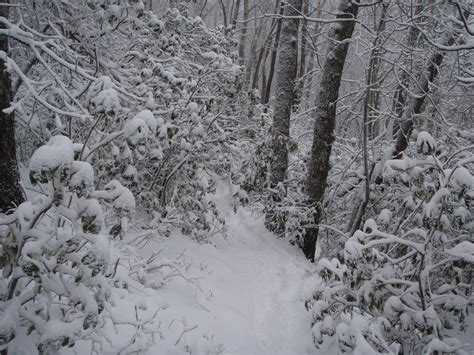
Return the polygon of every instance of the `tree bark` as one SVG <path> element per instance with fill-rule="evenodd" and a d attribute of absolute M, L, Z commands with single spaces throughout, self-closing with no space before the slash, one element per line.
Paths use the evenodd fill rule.
<path fill-rule="evenodd" d="M 267 79 L 266 72 L 265 68 L 262 68 L 261 87 L 261 92 L 260 97 L 262 98 L 265 96 L 267 84 Z M 268 56 L 268 51 L 266 51 L 263 63 L 265 63 Z M 263 102 L 263 99 L 261 99 L 261 102 Z"/>
<path fill-rule="evenodd" d="M 351 38 L 355 25 L 355 21 L 336 22 L 331 28 L 329 34 L 329 42 L 320 85 L 316 99 L 314 135 L 309 164 L 308 163 L 307 189 L 309 203 L 315 208 L 313 219 L 313 225 L 306 229 L 303 244 L 303 251 L 307 258 L 314 261 L 315 249 L 318 233 L 318 226 L 321 215 L 321 201 L 325 191 L 329 169 L 329 160 L 334 139 L 334 132 L 336 120 L 336 104 L 338 99 L 341 80 L 349 44 L 347 40 Z M 350 0 L 341 0 L 336 18 L 344 19 L 351 18 L 356 18 L 359 7 Z"/>
<path fill-rule="evenodd" d="M 298 33 L 299 19 L 288 19 L 284 20 L 281 32 L 281 42 L 279 48 L 277 67 L 276 97 L 272 127 L 272 155 L 270 163 L 270 187 L 274 188 L 285 180 L 285 177 L 288 166 L 288 143 L 290 131 L 290 117 L 295 95 L 295 81 L 297 73 L 298 53 Z M 285 7 L 284 12 L 285 16 L 299 16 L 302 5 L 302 0 L 290 0 Z M 281 232 L 284 228 L 284 224 L 271 225 L 267 223 L 272 229 Z M 273 214 L 270 210 L 267 215 L 269 222 L 273 218 Z M 278 196 L 274 195 L 270 198 L 275 201 L 279 200 Z"/>
<path fill-rule="evenodd" d="M 315 65 L 314 64 L 317 59 L 315 59 L 317 43 L 320 36 L 320 23 L 316 21 L 314 28 L 311 32 L 308 29 L 307 34 L 308 38 L 312 37 L 311 41 L 306 43 L 307 44 L 306 53 L 309 48 L 308 44 L 311 43 L 312 47 L 309 53 L 309 57 L 307 63 L 306 73 L 310 74 L 313 70 Z M 308 75 L 303 78 L 300 102 L 307 103 L 309 97 L 311 93 L 311 87 L 314 79 L 314 75 Z M 322 11 L 325 5 L 326 0 L 319 0 L 316 2 L 315 9 L 316 9 L 314 15 L 316 18 L 321 17 Z"/>
<path fill-rule="evenodd" d="M 401 123 L 397 132 L 394 146 L 392 148 L 392 157 L 396 159 L 400 159 L 408 145 L 408 143 L 414 124 L 414 116 L 421 113 L 423 104 L 430 90 L 430 85 L 435 79 L 439 71 L 439 68 L 444 58 L 445 52 L 438 49 L 430 58 L 425 68 L 419 77 L 414 92 L 408 99 L 407 107 L 405 109 L 402 116 Z M 444 46 L 451 46 L 454 42 L 454 35 L 450 32 L 446 32 L 440 43 Z"/>
<path fill-rule="evenodd" d="M 257 71 L 257 69 L 255 68 L 257 60 L 256 61 L 257 53 L 257 43 L 260 37 L 262 29 L 261 25 L 252 37 L 250 48 L 249 58 L 246 70 L 245 82 L 248 90 L 249 92 L 252 88 L 253 90 L 252 83 L 252 73 Z"/>
<path fill-rule="evenodd" d="M 261 48 L 260 47 L 258 58 L 255 67 L 253 75 L 252 84 L 251 88 L 256 89 L 258 85 L 259 74 L 260 72 L 260 67 L 262 63 L 262 59 L 264 63 L 267 56 L 269 44 L 271 41 L 272 34 L 274 29 L 276 25 L 276 22 L 274 22 L 271 27 L 270 32 L 264 43 Z"/>
<path fill-rule="evenodd" d="M 5 212 L 19 205 L 24 200 L 22 190 L 19 181 L 18 165 L 16 155 L 15 132 L 14 113 L 5 113 L 4 110 L 10 107 L 10 103 L 12 99 L 10 74 L 6 71 L 6 66 L 4 60 L 0 59 L 0 212 Z M 8 53 L 8 37 L 0 36 L 0 52 Z M 0 16 L 8 18 L 9 10 L 9 6 L 0 6 Z"/>
<path fill-rule="evenodd" d="M 219 1 L 223 15 L 224 28 L 225 27 L 226 29 L 228 25 L 227 22 L 227 14 L 226 7 L 223 1 L 224 0 L 219 0 Z"/>
<path fill-rule="evenodd" d="M 268 78 L 266 82 L 266 86 L 264 91 L 264 95 L 262 95 L 262 104 L 266 104 L 269 102 L 274 73 L 275 69 L 278 50 L 282 25 L 282 19 L 277 19 L 277 27 L 273 46 L 271 54 L 270 65 L 269 71 Z M 279 13 L 282 16 L 284 9 L 283 3 L 280 3 L 280 0 L 277 0 L 276 6 L 280 8 Z"/>
<path fill-rule="evenodd" d="M 243 0 L 243 25 L 241 29 L 240 39 L 239 44 L 239 51 L 238 49 L 239 57 L 239 65 L 244 67 L 245 63 L 245 51 L 247 38 L 247 34 L 249 13 L 249 0 Z M 246 70 L 249 68 L 245 68 Z"/>
<path fill-rule="evenodd" d="M 296 87 L 296 95 L 295 99 L 297 104 L 300 99 L 304 84 L 304 76 L 306 72 L 306 56 L 307 44 L 308 28 L 307 23 L 309 22 L 305 19 L 303 19 L 301 29 L 301 41 L 300 52 L 297 76 L 296 81 L 297 86 Z M 303 0 L 302 11 L 301 11 L 303 15 L 307 15 L 309 6 L 309 0 Z"/>
<path fill-rule="evenodd" d="M 376 37 L 373 43 L 373 48 L 371 51 L 369 62 L 369 67 L 367 79 L 367 85 L 368 87 L 366 100 L 367 114 L 367 128 L 366 126 L 368 140 L 373 140 L 378 133 L 379 126 L 378 121 L 378 112 L 380 107 L 379 72 L 381 61 L 382 45 L 383 39 L 382 34 L 385 30 L 386 16 L 388 5 L 384 4 L 382 7 L 381 16 L 376 31 Z"/>
<path fill-rule="evenodd" d="M 235 29 L 236 27 L 239 14 L 240 6 L 240 0 L 236 0 L 234 4 L 233 2 L 233 8 L 231 12 L 232 12 L 231 21 L 231 27 Z"/>
<path fill-rule="evenodd" d="M 394 138 L 396 138 L 398 131 L 400 127 L 402 118 L 406 103 L 407 94 L 404 89 L 409 86 L 409 73 L 405 70 L 400 71 L 400 82 L 394 94 L 393 109 L 396 115 L 396 119 L 393 125 L 392 132 Z M 419 32 L 415 26 L 410 28 L 407 38 L 407 45 L 410 51 L 409 55 L 413 56 L 414 49 L 418 44 L 420 35 Z M 415 7 L 414 12 L 415 18 L 423 9 L 423 4 L 422 0 L 418 0 L 414 6 Z M 413 58 L 410 59 L 413 61 Z"/>
<path fill-rule="evenodd" d="M 422 112 L 422 108 L 426 98 L 430 90 L 430 84 L 433 83 L 437 76 L 445 54 L 445 50 L 437 49 L 431 56 L 425 66 L 418 78 L 413 93 L 406 93 L 410 96 L 402 101 L 406 102 L 406 106 L 401 113 L 401 118 L 394 131 L 395 142 L 392 148 L 392 157 L 395 159 L 400 159 L 408 145 L 414 123 L 414 117 Z M 452 46 L 455 41 L 455 33 L 451 30 L 447 29 L 441 39 L 440 42 L 441 47 L 445 47 Z M 410 44 L 416 40 L 418 28 L 413 27 L 409 34 L 408 42 Z M 420 1 L 415 11 L 420 12 L 422 8 Z M 465 19 L 469 17 L 470 13 L 467 11 L 464 15 Z"/>

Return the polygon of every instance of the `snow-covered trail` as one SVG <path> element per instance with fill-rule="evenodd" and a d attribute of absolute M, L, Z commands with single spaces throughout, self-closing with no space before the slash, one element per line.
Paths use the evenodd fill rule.
<path fill-rule="evenodd" d="M 188 327 L 199 325 L 197 329 L 184 334 L 180 342 L 191 344 L 204 335 L 214 335 L 213 343 L 224 345 L 224 354 L 314 354 L 315 350 L 311 336 L 311 316 L 305 309 L 301 294 L 313 266 L 308 262 L 297 248 L 290 245 L 286 241 L 277 239 L 264 228 L 263 220 L 254 216 L 248 211 L 241 208 L 235 214 L 229 203 L 228 195 L 221 186 L 216 196 L 216 201 L 220 210 L 225 216 L 228 229 L 228 239 L 216 238 L 213 245 L 209 244 L 199 245 L 184 236 L 176 235 L 166 241 L 157 243 L 157 247 L 164 250 L 165 257 L 172 258 L 184 252 L 186 262 L 190 265 L 187 274 L 199 277 L 199 287 L 191 287 L 179 279 L 173 279 L 172 283 L 159 291 L 161 295 L 169 304 L 169 308 L 163 311 L 160 318 L 164 326 L 170 328 L 176 327 L 176 341 L 180 335 L 185 321 Z M 149 244 L 146 253 L 153 249 Z"/>

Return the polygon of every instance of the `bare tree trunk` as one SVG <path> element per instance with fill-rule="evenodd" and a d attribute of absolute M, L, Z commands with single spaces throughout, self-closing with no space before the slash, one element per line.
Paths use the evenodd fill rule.
<path fill-rule="evenodd" d="M 280 40 L 280 36 L 282 25 L 282 20 L 278 18 L 277 23 L 277 28 L 276 32 L 273 46 L 271 54 L 270 65 L 269 71 L 268 78 L 266 82 L 266 86 L 264 91 L 264 95 L 262 95 L 262 104 L 266 104 L 269 102 L 272 84 L 275 68 L 278 50 Z M 279 12 L 282 16 L 284 9 L 282 1 L 280 4 L 280 0 L 276 0 L 276 8 L 280 8 Z"/>
<path fill-rule="evenodd" d="M 400 126 L 397 133 L 395 143 L 392 149 L 392 154 L 393 158 L 397 159 L 401 158 L 404 151 L 407 148 L 409 139 L 413 128 L 414 120 L 414 116 L 421 113 L 423 104 L 430 89 L 429 85 L 434 81 L 437 76 L 441 64 L 445 54 L 444 51 L 437 50 L 430 58 L 425 68 L 422 72 L 418 79 L 417 84 L 414 90 L 414 94 L 409 97 L 407 105 L 403 113 Z M 441 45 L 446 46 L 451 46 L 454 42 L 454 35 L 450 32 L 446 32 L 441 41 Z"/>
<path fill-rule="evenodd" d="M 243 25 L 241 29 L 241 32 L 239 44 L 239 65 L 244 66 L 245 64 L 245 52 L 247 36 L 247 31 L 249 24 L 248 25 L 249 11 L 249 0 L 243 0 L 244 7 L 243 10 Z M 248 69 L 247 67 L 246 70 Z"/>
<path fill-rule="evenodd" d="M 384 4 L 382 7 L 381 17 L 376 30 L 376 37 L 373 43 L 373 48 L 370 55 L 367 82 L 368 88 L 366 100 L 367 112 L 367 138 L 372 141 L 378 133 L 379 124 L 378 123 L 378 112 L 380 107 L 379 72 L 381 61 L 382 43 L 383 41 L 382 34 L 385 30 L 386 16 L 388 5 Z"/>
<path fill-rule="evenodd" d="M 24 200 L 22 190 L 19 181 L 18 165 L 16 155 L 15 132 L 14 113 L 5 113 L 4 110 L 10 107 L 10 103 L 12 99 L 11 88 L 11 80 L 6 68 L 4 60 L 0 59 L 0 212 L 7 212 L 8 210 L 17 206 Z M 0 36 L 0 51 L 6 55 L 8 52 L 8 37 Z M 8 18 L 9 10 L 9 6 L 0 6 L 0 16 Z"/>
<path fill-rule="evenodd" d="M 276 22 L 273 22 L 271 28 L 267 38 L 261 48 L 260 47 L 258 58 L 255 67 L 253 75 L 252 84 L 251 88 L 253 89 L 257 88 L 258 84 L 259 75 L 260 71 L 260 67 L 262 63 L 262 61 L 265 62 L 266 58 L 267 58 L 269 45 L 267 45 L 271 42 L 272 33 L 276 25 Z"/>
<path fill-rule="evenodd" d="M 300 101 L 304 103 L 308 101 L 308 98 L 310 94 L 310 90 L 313 82 L 313 75 L 309 75 L 303 79 L 302 87 L 302 91 L 300 95 L 301 97 Z M 312 48 L 308 59 L 308 66 L 305 73 L 310 73 L 313 71 L 315 59 L 316 49 L 317 48 Z M 316 47 L 318 39 L 320 35 L 320 23 L 316 21 L 314 29 L 315 30 L 311 32 L 315 35 L 311 42 L 314 47 Z M 315 6 L 316 8 L 315 17 L 320 17 L 326 2 L 326 0 L 318 0 Z M 309 30 L 306 36 L 310 36 Z M 306 95 L 304 94 L 306 91 Z"/>
<path fill-rule="evenodd" d="M 233 8 L 231 20 L 231 24 L 232 28 L 236 29 L 237 21 L 239 16 L 240 4 L 240 0 L 236 0 L 234 4 L 233 2 Z"/>
<path fill-rule="evenodd" d="M 402 112 L 400 122 L 397 126 L 394 131 L 395 142 L 392 148 L 392 157 L 399 160 L 407 147 L 414 123 L 414 117 L 422 111 L 423 104 L 429 92 L 431 83 L 436 79 L 446 51 L 437 49 L 431 56 L 422 71 L 418 79 L 412 94 L 406 94 L 411 96 L 407 99 L 403 100 L 407 102 L 405 108 Z M 445 47 L 453 45 L 455 40 L 455 33 L 451 30 L 446 30 L 440 41 L 440 45 Z M 416 39 L 414 32 L 410 31 L 409 36 L 409 44 Z M 416 10 L 419 12 L 422 6 L 419 2 Z M 467 10 L 463 17 L 468 18 L 470 14 Z"/>
<path fill-rule="evenodd" d="M 249 59 L 248 64 L 246 70 L 246 76 L 245 80 L 247 88 L 249 91 L 253 88 L 252 73 L 256 73 L 258 69 L 256 68 L 257 58 L 257 43 L 260 37 L 262 31 L 262 27 L 260 26 L 257 30 L 251 41 Z"/>
<path fill-rule="evenodd" d="M 304 82 L 304 76 L 306 72 L 306 61 L 307 39 L 308 34 L 307 25 L 308 21 L 305 19 L 303 19 L 301 29 L 301 43 L 300 50 L 299 63 L 296 81 L 296 92 L 297 94 L 295 98 L 296 101 L 299 101 L 301 94 L 303 90 Z M 303 0 L 302 11 L 301 11 L 303 15 L 308 15 L 309 0 Z"/>
<path fill-rule="evenodd" d="M 270 165 L 270 187 L 274 188 L 285 180 L 286 171 L 288 167 L 288 151 L 287 144 L 289 139 L 290 127 L 290 117 L 295 95 L 295 81 L 297 72 L 298 54 L 298 33 L 299 19 L 284 20 L 281 32 L 281 42 L 279 48 L 277 67 L 276 96 L 275 109 L 272 126 L 272 155 Z M 289 0 L 284 10 L 285 16 L 298 16 L 301 10 L 302 4 L 302 0 Z M 284 222 L 272 226 L 273 214 L 270 210 L 267 215 L 267 225 L 281 233 L 284 229 Z M 280 198 L 273 194 L 272 199 L 276 201 Z"/>
<path fill-rule="evenodd" d="M 392 132 L 394 139 L 398 132 L 401 122 L 406 103 L 406 98 L 407 94 L 404 89 L 409 86 L 409 75 L 406 70 L 402 70 L 400 74 L 400 81 L 395 92 L 394 98 L 393 109 L 396 115 L 396 119 L 393 126 Z M 413 26 L 410 28 L 407 39 L 407 45 L 412 55 L 413 49 L 417 44 L 417 39 L 420 35 L 420 34 L 417 28 Z M 423 0 L 417 0 L 414 13 L 416 17 L 423 9 Z"/>
<path fill-rule="evenodd" d="M 226 7 L 223 1 L 224 0 L 219 0 L 219 1 L 223 15 L 224 28 L 225 27 L 226 29 L 228 25 L 227 20 L 227 12 Z"/>
<path fill-rule="evenodd" d="M 267 81 L 266 71 L 264 67 L 262 71 L 261 95 L 262 99 L 265 94 L 266 87 Z M 265 59 L 264 63 L 266 61 L 266 57 L 268 56 L 268 50 L 265 56 Z"/>
<path fill-rule="evenodd" d="M 329 42 L 320 85 L 316 98 L 314 136 L 310 159 L 308 166 L 307 189 L 309 202 L 315 209 L 313 225 L 306 229 L 303 244 L 303 250 L 307 259 L 314 260 L 315 249 L 318 233 L 318 226 L 321 215 L 321 200 L 325 192 L 329 168 L 329 160 L 334 139 L 334 132 L 336 120 L 336 104 L 338 99 L 341 80 L 349 44 L 347 40 L 351 38 L 355 25 L 355 21 L 343 21 L 333 25 L 329 33 Z M 357 18 L 358 6 L 350 0 L 341 0 L 336 18 L 344 19 Z"/>

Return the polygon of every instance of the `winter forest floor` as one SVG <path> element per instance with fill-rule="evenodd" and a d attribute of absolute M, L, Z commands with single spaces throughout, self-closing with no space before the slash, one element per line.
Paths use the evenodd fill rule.
<path fill-rule="evenodd" d="M 337 354 L 336 348 L 316 350 L 312 341 L 311 314 L 305 308 L 304 301 L 310 298 L 315 283 L 321 282 L 315 275 L 315 266 L 305 259 L 301 251 L 284 240 L 277 238 L 265 229 L 263 218 L 241 207 L 234 213 L 228 187 L 221 185 L 213 198 L 226 220 L 227 238 L 217 236 L 208 244 L 199 244 L 187 237 L 175 232 L 171 238 L 157 240 L 151 239 L 138 249 L 145 258 L 160 250 L 160 255 L 170 260 L 180 260 L 186 268 L 186 280 L 180 277 L 174 277 L 166 281 L 166 286 L 157 290 L 158 296 L 150 298 L 149 302 L 166 300 L 167 308 L 160 312 L 159 319 L 166 336 L 149 350 L 148 354 L 181 354 L 189 352 L 193 354 L 214 354 L 257 355 L 274 354 L 289 355 L 312 354 Z M 469 334 L 455 334 L 465 344 L 470 342 Z M 472 346 L 467 351 L 474 354 Z"/>
<path fill-rule="evenodd" d="M 300 249 L 266 230 L 262 216 L 243 207 L 234 210 L 229 186 L 222 183 L 212 198 L 224 218 L 227 229 L 227 238 L 215 234 L 210 243 L 200 244 L 176 231 L 168 238 L 158 237 L 156 233 L 144 238 L 138 236 L 143 234 L 139 231 L 126 242 L 134 245 L 145 260 L 157 252 L 163 262 L 176 263 L 180 268 L 165 275 L 151 273 L 145 277 L 155 278 L 156 284 L 162 283 L 163 287 L 134 292 L 138 299 L 148 310 L 161 308 L 152 326 L 159 328 L 160 338 L 144 353 L 164 355 L 215 355 L 219 354 L 242 355 L 258 355 L 275 354 L 286 355 L 321 354 L 334 355 L 338 353 L 334 341 L 330 348 L 315 349 L 312 338 L 312 314 L 305 309 L 305 300 L 310 299 L 316 285 L 321 282 L 316 271 L 316 266 L 307 260 Z M 133 335 L 124 330 L 110 333 L 111 347 L 103 351 L 103 355 L 110 355 L 130 353 L 129 340 Z M 24 355 L 34 353 L 34 339 L 23 336 L 12 347 L 13 353 Z M 471 347 L 463 349 L 469 354 L 474 354 L 472 333 L 451 334 L 464 344 L 471 343 Z M 123 297 L 122 317 L 130 317 L 127 310 L 132 303 L 128 296 Z M 79 354 L 90 353 L 90 345 L 85 343 L 74 353 Z M 474 329 L 474 317 L 471 313 L 469 321 L 470 329 Z M 74 354 L 66 349 L 64 354 Z M 150 312 L 144 310 L 141 316 Z"/>
<path fill-rule="evenodd" d="M 311 315 L 305 308 L 303 298 L 306 283 L 315 281 L 310 271 L 313 267 L 296 247 L 291 246 L 288 242 L 275 237 L 264 228 L 263 219 L 251 214 L 248 210 L 241 208 L 235 214 L 230 204 L 226 188 L 221 186 L 215 196 L 219 209 L 223 211 L 228 229 L 228 238 L 215 237 L 214 244 L 198 244 L 184 236 L 176 235 L 168 239 L 150 244 L 141 249 L 145 257 L 157 249 L 163 249 L 163 255 L 172 260 L 181 255 L 189 267 L 187 271 L 188 278 L 195 276 L 199 280 L 187 284 L 180 278 L 176 278 L 163 289 L 159 290 L 160 296 L 167 300 L 169 306 L 160 316 L 163 326 L 169 330 L 175 329 L 175 334 L 167 339 L 170 343 L 177 343 L 183 328 L 183 319 L 189 329 L 198 324 L 198 328 L 184 334 L 180 341 L 193 344 L 204 335 L 211 337 L 215 345 L 222 344 L 224 354 L 315 354 L 311 333 Z"/>

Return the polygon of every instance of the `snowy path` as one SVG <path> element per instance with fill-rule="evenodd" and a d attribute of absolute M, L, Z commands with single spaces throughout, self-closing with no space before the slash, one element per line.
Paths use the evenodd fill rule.
<path fill-rule="evenodd" d="M 191 288 L 181 281 L 177 280 L 160 292 L 171 306 L 161 314 L 165 325 L 173 327 L 177 324 L 173 320 L 185 320 L 188 325 L 198 325 L 197 329 L 185 334 L 182 341 L 191 344 L 204 335 L 214 335 L 214 344 L 224 344 L 224 354 L 315 354 L 315 349 L 312 343 L 310 324 L 312 319 L 306 310 L 300 296 L 302 288 L 312 266 L 295 247 L 282 240 L 277 239 L 264 228 L 263 221 L 254 217 L 247 211 L 241 208 L 235 215 L 226 202 L 225 193 L 221 190 L 216 196 L 221 196 L 216 202 L 225 215 L 229 234 L 227 240 L 218 237 L 214 245 L 198 245 L 185 237 L 177 235 L 164 242 L 159 242 L 159 248 L 165 250 L 165 255 L 170 258 L 178 255 L 185 249 L 186 262 L 190 264 L 189 274 L 201 276 L 199 283 L 201 290 Z"/>

